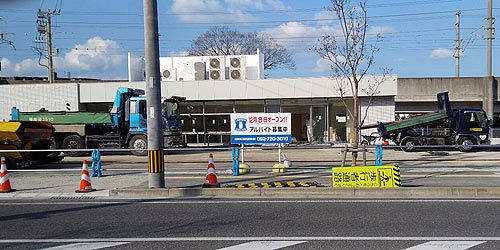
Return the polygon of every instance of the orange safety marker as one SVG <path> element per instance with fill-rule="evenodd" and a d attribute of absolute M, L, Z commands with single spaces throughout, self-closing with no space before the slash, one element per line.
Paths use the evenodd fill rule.
<path fill-rule="evenodd" d="M 0 193 L 12 192 L 16 190 L 14 189 L 12 189 L 11 186 L 9 178 L 10 178 L 10 175 L 7 170 L 7 166 L 6 161 L 4 157 L 1 157 L 0 179 Z"/>
<path fill-rule="evenodd" d="M 94 189 L 93 189 L 91 185 L 89 173 L 87 169 L 87 164 L 86 160 L 84 160 L 82 166 L 81 178 L 80 185 L 80 189 L 75 191 L 75 192 L 80 193 L 91 192 L 96 190 Z"/>
<path fill-rule="evenodd" d="M 213 156 L 212 154 L 209 154 L 208 165 L 206 178 L 206 182 L 203 184 L 203 188 L 207 188 L 220 187 L 220 183 L 218 183 L 216 173 L 214 161 Z"/>

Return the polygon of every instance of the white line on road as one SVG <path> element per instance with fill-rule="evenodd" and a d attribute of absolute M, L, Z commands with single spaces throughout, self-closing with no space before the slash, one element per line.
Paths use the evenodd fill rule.
<path fill-rule="evenodd" d="M 219 249 L 220 250 L 245 250 L 249 249 L 260 250 L 272 250 L 286 247 L 301 244 L 301 243 L 305 243 L 307 241 L 251 241 L 253 242 L 249 242 L 237 245 Z"/>
<path fill-rule="evenodd" d="M 91 250 L 100 249 L 104 248 L 117 246 L 127 244 L 130 242 L 98 242 L 96 243 L 77 243 L 59 246 L 47 248 L 39 249 L 42 250 Z"/>
<path fill-rule="evenodd" d="M 404 249 L 407 250 L 447 250 L 451 249 L 456 250 L 464 250 L 478 245 L 487 242 L 485 241 L 431 241 L 419 245 Z"/>
<path fill-rule="evenodd" d="M 58 239 L 8 239 L 0 240 L 0 244 L 27 243 L 79 243 L 114 242 L 124 242 L 128 243 L 133 242 L 162 242 L 185 241 L 191 241 L 195 242 L 204 241 L 500 241 L 500 237 L 346 237 L 337 237 L 307 236 L 305 237 L 170 237 L 148 238 L 102 238 Z"/>
<path fill-rule="evenodd" d="M 249 204 L 254 203 L 258 204 L 263 203 L 330 203 L 500 203 L 500 200 L 490 199 L 486 200 L 476 199 L 453 200 L 439 199 L 434 200 L 430 199 L 420 200 L 417 199 L 413 200 L 399 200 L 395 199 L 387 200 L 372 200 L 374 199 L 366 200 L 215 200 L 204 199 L 200 200 L 175 200 L 153 201 L 142 200 L 138 201 L 131 200 L 119 201 L 90 201 L 58 202 L 0 202 L 0 206 L 21 205 L 83 205 L 90 204 L 88 205 L 97 204 Z"/>

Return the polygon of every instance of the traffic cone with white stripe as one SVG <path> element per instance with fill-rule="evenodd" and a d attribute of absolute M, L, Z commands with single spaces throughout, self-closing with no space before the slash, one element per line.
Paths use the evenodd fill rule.
<path fill-rule="evenodd" d="M 0 176 L 0 193 L 12 192 L 16 190 L 14 189 L 12 189 L 11 186 L 9 178 L 10 178 L 10 175 L 7 170 L 7 166 L 6 161 L 4 157 L 1 157 L 1 161 Z"/>
<path fill-rule="evenodd" d="M 93 189 L 91 185 L 89 173 L 87 169 L 87 164 L 86 160 L 84 160 L 82 166 L 81 178 L 80 185 L 80 189 L 75 191 L 78 193 L 91 192 L 96 190 L 94 189 Z"/>
<path fill-rule="evenodd" d="M 216 173 L 214 161 L 213 156 L 212 154 L 209 154 L 208 165 L 207 173 L 206 177 L 206 181 L 203 185 L 203 188 L 207 188 L 220 187 L 220 183 L 218 183 Z"/>

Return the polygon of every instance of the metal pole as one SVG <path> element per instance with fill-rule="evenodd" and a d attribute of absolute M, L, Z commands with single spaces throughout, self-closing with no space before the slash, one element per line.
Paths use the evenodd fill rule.
<path fill-rule="evenodd" d="M 53 58 L 52 40 L 51 25 L 51 15 L 50 11 L 46 13 L 47 17 L 46 30 L 47 35 L 46 37 L 48 57 L 48 79 L 49 83 L 54 83 L 54 77 Z"/>
<path fill-rule="evenodd" d="M 492 5 L 492 0 L 488 0 L 488 8 L 487 29 L 487 75 L 488 77 L 492 77 L 492 42 L 493 38 L 492 34 L 493 30 L 493 26 Z"/>
<path fill-rule="evenodd" d="M 457 11 L 456 16 L 456 45 L 455 50 L 456 68 L 456 78 L 459 78 L 460 74 L 460 59 L 461 53 L 460 42 L 460 18 L 461 12 L 459 11 Z"/>
<path fill-rule="evenodd" d="M 159 44 L 158 25 L 157 0 L 143 0 L 144 16 L 145 55 L 146 83 L 147 111 L 148 159 L 148 170 L 149 188 L 165 188 L 164 163 L 163 140 L 161 100 L 161 84 L 159 60 Z"/>

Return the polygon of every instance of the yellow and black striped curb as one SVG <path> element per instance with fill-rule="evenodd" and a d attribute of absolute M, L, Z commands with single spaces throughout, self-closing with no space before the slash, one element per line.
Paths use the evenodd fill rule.
<path fill-rule="evenodd" d="M 292 187 L 318 187 L 322 186 L 320 185 L 316 182 L 284 182 L 279 181 L 275 182 L 271 182 L 253 183 L 243 184 L 227 185 L 224 187 L 241 188 L 271 188 Z"/>
<path fill-rule="evenodd" d="M 400 168 L 398 166 L 394 166 L 396 167 L 393 167 L 393 177 L 394 185 L 398 187 L 399 187 L 403 186 L 401 185 L 401 181 Z"/>

